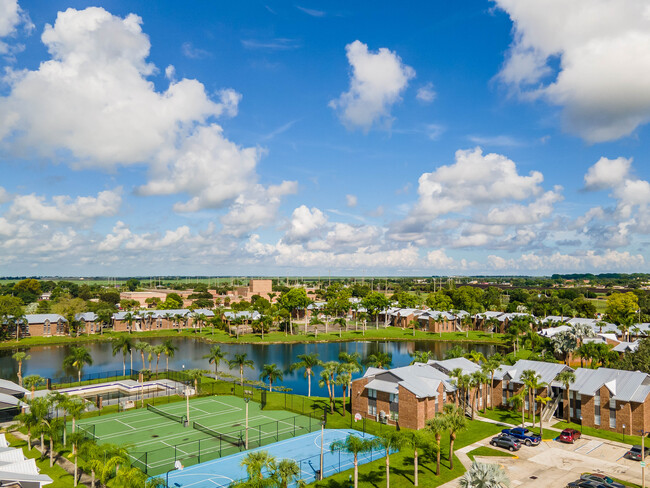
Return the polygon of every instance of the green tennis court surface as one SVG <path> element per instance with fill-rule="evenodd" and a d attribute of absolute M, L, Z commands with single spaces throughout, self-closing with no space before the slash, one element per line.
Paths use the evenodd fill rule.
<path fill-rule="evenodd" d="M 246 404 L 243 399 L 232 396 L 217 396 L 190 400 L 189 427 L 147 409 L 138 409 L 105 416 L 86 419 L 79 422 L 80 428 L 93 433 L 99 443 L 111 443 L 126 446 L 132 458 L 133 465 L 152 475 L 160 474 L 172 468 L 177 459 L 187 466 L 239 452 L 245 449 L 246 436 L 245 419 Z M 320 418 L 314 418 L 280 410 L 261 410 L 260 405 L 252 401 L 248 403 L 249 412 L 248 445 L 250 449 L 311 432 L 320 428 Z M 155 406 L 158 409 L 177 417 L 186 416 L 186 401 Z M 224 435 L 218 437 L 209 434 L 200 426 Z M 192 427 L 194 422 L 200 424 L 198 429 Z"/>

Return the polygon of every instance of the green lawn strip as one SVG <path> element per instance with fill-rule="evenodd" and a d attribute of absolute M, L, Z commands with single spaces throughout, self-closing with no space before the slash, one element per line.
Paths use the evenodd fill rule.
<path fill-rule="evenodd" d="M 522 415 L 520 410 L 514 410 L 506 408 L 500 408 L 498 407 L 494 409 L 486 409 L 486 412 L 480 411 L 476 413 L 480 416 L 516 426 L 521 426 Z M 526 412 L 526 416 L 525 419 L 527 423 L 531 421 Z M 538 421 L 540 417 L 536 416 L 536 421 Z"/>
<path fill-rule="evenodd" d="M 40 459 L 41 453 L 36 448 L 32 448 L 31 451 L 27 450 L 27 441 L 20 440 L 8 432 L 6 435 L 7 440 L 12 447 L 22 448 L 24 455 L 28 458 L 34 458 L 41 474 L 48 475 L 53 481 L 53 483 L 48 485 L 48 488 L 68 488 L 73 486 L 73 477 L 62 468 L 56 464 L 52 467 L 49 466 L 49 457 L 46 453 L 46 457 L 41 461 Z"/>
<path fill-rule="evenodd" d="M 571 428 L 582 432 L 583 434 L 604 439 L 623 443 L 631 445 L 641 445 L 641 436 L 622 434 L 580 425 L 575 423 L 570 423 L 564 422 L 559 422 L 553 425 L 554 428 L 560 429 Z"/>
<path fill-rule="evenodd" d="M 641 488 L 641 485 L 639 485 L 635 483 L 624 480 L 623 480 L 616 478 L 610 476 L 614 481 L 630 487 L 633 488 Z"/>
<path fill-rule="evenodd" d="M 516 456 L 506 451 L 494 449 L 486 446 L 483 446 L 476 448 L 467 453 L 468 457 L 473 461 L 475 460 L 475 456 L 496 457 L 508 457 L 512 458 Z"/>
<path fill-rule="evenodd" d="M 409 341 L 416 340 L 454 342 L 478 342 L 500 344 L 504 343 L 503 334 L 492 334 L 479 331 L 459 332 L 446 332 L 439 334 L 417 330 L 414 336 L 412 330 L 395 327 L 384 328 L 381 324 L 378 330 L 369 324 L 364 335 L 361 330 L 343 331 L 339 336 L 338 332 L 319 333 L 316 337 L 312 331 L 307 334 L 302 333 L 302 328 L 299 323 L 295 328 L 293 335 L 278 331 L 265 334 L 263 340 L 260 334 L 250 334 L 242 335 L 238 338 L 220 330 L 214 330 L 209 326 L 204 327 L 200 333 L 197 329 L 187 329 L 179 331 L 170 329 L 134 332 L 106 332 L 100 335 L 87 335 L 83 334 L 78 337 L 61 336 L 49 337 L 27 337 L 17 341 L 13 340 L 0 343 L 0 348 L 24 348 L 45 345 L 54 345 L 77 344 L 100 342 L 107 342 L 121 335 L 128 335 L 139 340 L 147 338 L 168 338 L 181 337 L 201 339 L 209 343 L 290 343 L 321 342 L 344 342 L 364 340 L 376 340 Z"/>

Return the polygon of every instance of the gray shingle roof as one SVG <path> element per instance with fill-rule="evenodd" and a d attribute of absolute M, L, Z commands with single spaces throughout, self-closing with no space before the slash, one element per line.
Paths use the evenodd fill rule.
<path fill-rule="evenodd" d="M 522 383 L 520 378 L 523 371 L 528 370 L 532 370 L 542 377 L 540 381 L 549 384 L 554 381 L 555 377 L 561 372 L 565 370 L 573 370 L 564 364 L 554 363 L 550 363 L 538 361 L 524 360 L 519 360 L 512 366 L 508 366 L 507 373 L 510 380 L 518 383 Z"/>
<path fill-rule="evenodd" d="M 97 314 L 93 312 L 83 312 L 85 313 L 80 313 L 75 315 L 75 319 L 78 320 L 82 320 L 86 322 L 93 322 L 97 320 Z"/>
<path fill-rule="evenodd" d="M 370 383 L 374 381 L 381 380 L 383 384 L 387 382 L 400 385 L 414 394 L 419 398 L 432 397 L 438 396 L 438 388 L 442 382 L 446 391 L 455 391 L 454 385 L 449 382 L 449 377 L 442 372 L 426 364 L 420 363 L 415 364 L 403 367 L 396 368 L 389 370 L 378 370 L 379 372 L 372 374 L 365 373 L 364 377 L 373 378 Z"/>
<path fill-rule="evenodd" d="M 637 371 L 630 371 L 618 370 L 607 368 L 600 368 L 595 370 L 583 368 L 579 368 L 575 370 L 576 381 L 570 385 L 570 391 L 576 391 L 582 395 L 593 396 L 604 384 L 609 390 L 613 399 L 619 400 L 625 402 L 644 402 L 650 391 L 650 375 Z"/>
<path fill-rule="evenodd" d="M 481 369 L 479 365 L 464 357 L 456 358 L 442 360 L 431 360 L 427 363 L 440 370 L 449 376 L 455 368 L 461 368 L 464 374 L 470 374 Z"/>
<path fill-rule="evenodd" d="M 42 324 L 47 320 L 51 323 L 57 323 L 60 319 L 63 323 L 68 321 L 62 316 L 58 314 L 26 314 L 25 316 L 29 324 Z"/>

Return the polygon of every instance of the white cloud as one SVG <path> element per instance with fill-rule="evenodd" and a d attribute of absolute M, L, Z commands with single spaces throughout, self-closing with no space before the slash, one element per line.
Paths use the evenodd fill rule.
<path fill-rule="evenodd" d="M 163 93 L 156 92 L 153 84 L 146 79 L 156 68 L 146 61 L 150 46 L 149 39 L 141 30 L 141 19 L 133 13 L 122 19 L 100 8 L 88 8 L 81 11 L 70 9 L 59 13 L 54 26 L 46 25 L 42 39 L 53 59 L 42 63 L 37 70 L 9 73 L 11 93 L 0 101 L 0 138 L 16 140 L 15 144 L 51 157 L 60 149 L 66 149 L 82 165 L 105 167 L 147 161 L 169 150 L 188 127 L 225 112 L 232 113 L 232 97 L 229 93 L 225 104 L 211 101 L 199 81 L 186 79 L 171 83 Z"/>
<path fill-rule="evenodd" d="M 455 260 L 447 255 L 444 249 L 437 249 L 427 253 L 427 263 L 435 269 L 447 269 L 451 268 L 455 266 Z"/>
<path fill-rule="evenodd" d="M 82 223 L 94 220 L 100 217 L 112 216 L 117 213 L 121 205 L 121 189 L 109 191 L 102 191 L 95 197 L 78 197 L 73 200 L 67 196 L 52 196 L 52 204 L 45 203 L 45 197 L 33 194 L 16 196 L 10 208 L 8 215 L 12 217 L 20 216 L 30 220 L 58 222 L 71 222 Z"/>
<path fill-rule="evenodd" d="M 0 187 L 0 204 L 6 203 L 7 202 L 11 200 L 11 198 L 9 194 L 4 187 Z"/>
<path fill-rule="evenodd" d="M 599 1 L 589 0 L 552 0 L 544 2 L 533 0 L 495 0 L 498 6 L 508 13 L 514 24 L 514 40 L 499 76 L 527 99 L 543 98 L 563 108 L 564 123 L 567 129 L 590 142 L 610 141 L 628 135 L 640 125 L 646 123 L 650 117 L 650 21 L 647 2 L 643 0 Z M 556 73 L 550 65 L 560 64 Z"/>
<path fill-rule="evenodd" d="M 30 33 L 34 26 L 28 16 L 20 7 L 17 0 L 0 0 L 0 55 L 4 55 L 6 59 L 14 60 L 13 55 L 24 50 L 24 45 L 15 43 L 10 45 L 1 39 L 14 36 L 18 27 L 22 25 L 27 33 Z"/>
<path fill-rule="evenodd" d="M 293 211 L 289 229 L 285 236 L 286 242 L 305 241 L 311 238 L 318 236 L 326 225 L 328 219 L 322 211 L 315 207 L 310 209 L 306 205 L 302 205 Z"/>
<path fill-rule="evenodd" d="M 401 58 L 395 53 L 386 48 L 381 48 L 375 53 L 369 51 L 367 45 L 357 40 L 346 46 L 347 57 L 352 69 L 349 91 L 342 93 L 339 98 L 330 102 L 330 107 L 337 110 L 342 121 L 348 128 L 361 128 L 367 132 L 373 124 L 383 122 L 390 125 L 391 117 L 390 110 L 393 105 L 401 99 L 400 95 L 406 88 L 410 79 L 415 76 L 415 71 L 410 67 L 402 63 Z"/>
<path fill-rule="evenodd" d="M 417 90 L 416 99 L 424 103 L 430 103 L 435 100 L 437 95 L 431 82 L 430 82 L 422 86 Z"/>
<path fill-rule="evenodd" d="M 511 225 L 516 225 L 537 223 L 551 216 L 554 210 L 554 205 L 563 199 L 561 193 L 561 187 L 557 187 L 554 191 L 545 192 L 542 196 L 527 205 L 516 204 L 501 208 L 494 208 L 487 213 L 487 222 L 492 224 Z"/>
<path fill-rule="evenodd" d="M 236 237 L 240 237 L 250 231 L 261 227 L 275 224 L 278 210 L 283 196 L 297 192 L 298 183 L 285 181 L 280 185 L 265 189 L 262 185 L 258 185 L 247 194 L 238 196 L 228 213 L 220 219 L 224 227 L 223 232 Z"/>
<path fill-rule="evenodd" d="M 454 212 L 459 212 L 473 205 L 502 202 L 509 200 L 522 200 L 541 193 L 542 173 L 532 170 L 528 176 L 519 175 L 515 163 L 504 156 L 494 153 L 484 155 L 480 147 L 473 150 L 457 150 L 454 164 L 441 166 L 431 173 L 425 173 L 420 176 L 418 189 L 419 199 L 412 214 L 421 218 L 428 219 Z"/>
<path fill-rule="evenodd" d="M 351 194 L 347 194 L 349 195 L 346 195 L 346 205 L 351 208 L 353 208 L 357 206 L 358 200 L 356 196 Z"/>
<path fill-rule="evenodd" d="M 585 187 L 588 190 L 599 190 L 616 187 L 622 184 L 628 175 L 632 161 L 632 158 L 628 159 L 621 157 L 611 160 L 602 156 L 594 165 L 590 167 L 584 177 Z"/>

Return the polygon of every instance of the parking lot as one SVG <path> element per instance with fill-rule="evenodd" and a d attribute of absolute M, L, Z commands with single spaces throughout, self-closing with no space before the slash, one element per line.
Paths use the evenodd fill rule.
<path fill-rule="evenodd" d="M 632 483 L 641 484 L 641 463 L 622 458 L 630 447 L 622 444 L 600 439 L 583 437 L 573 444 L 567 444 L 556 441 L 545 441 L 536 447 L 528 447 L 524 446 L 516 452 L 517 458 L 476 457 L 478 461 L 493 463 L 497 461 L 506 467 L 513 487 L 541 487 L 563 487 L 580 476 L 583 472 L 601 473 Z M 467 452 L 479 445 L 489 446 L 489 438 L 472 446 L 468 446 Z"/>

